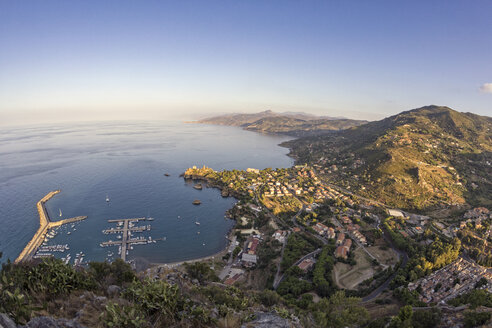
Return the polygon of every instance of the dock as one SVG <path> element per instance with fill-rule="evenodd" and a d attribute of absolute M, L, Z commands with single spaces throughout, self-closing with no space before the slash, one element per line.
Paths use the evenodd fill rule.
<path fill-rule="evenodd" d="M 40 226 L 37 231 L 14 262 L 14 263 L 18 263 L 24 261 L 30 260 L 40 246 L 43 242 L 50 228 L 51 229 L 60 226 L 64 224 L 71 223 L 83 220 L 87 218 L 87 216 L 80 216 L 72 218 L 56 221 L 51 221 L 46 209 L 45 204 L 50 199 L 55 195 L 61 192 L 61 190 L 56 190 L 50 192 L 40 200 L 37 204 L 37 208 L 39 216 L 40 222 Z"/>
<path fill-rule="evenodd" d="M 127 250 L 129 245 L 134 244 L 147 244 L 153 241 L 150 236 L 149 239 L 141 237 L 137 238 L 131 238 L 132 232 L 140 232 L 152 230 L 150 225 L 144 226 L 133 226 L 133 223 L 137 223 L 140 221 L 144 221 L 148 219 L 144 218 L 131 218 L 129 219 L 124 219 L 108 220 L 109 223 L 118 223 L 119 226 L 115 228 L 106 229 L 102 231 L 104 234 L 108 234 L 117 233 L 122 234 L 122 240 L 112 241 L 112 240 L 101 243 L 101 247 L 116 246 L 120 246 L 121 248 L 120 255 L 122 260 L 126 261 Z"/>

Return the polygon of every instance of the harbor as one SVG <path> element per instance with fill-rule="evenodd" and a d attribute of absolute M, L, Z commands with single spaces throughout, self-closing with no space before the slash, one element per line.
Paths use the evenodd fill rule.
<path fill-rule="evenodd" d="M 154 243 L 159 239 L 152 239 L 152 237 L 133 237 L 133 233 L 139 233 L 152 230 L 150 225 L 140 226 L 135 226 L 141 221 L 152 221 L 152 218 L 132 218 L 128 219 L 107 220 L 110 223 L 118 223 L 116 228 L 103 229 L 105 230 L 101 231 L 105 234 L 118 234 L 117 238 L 120 239 L 115 241 L 111 240 L 100 243 L 100 247 L 118 246 L 118 253 L 123 261 L 126 261 L 126 257 L 129 253 L 129 249 L 133 249 L 133 245 L 140 245 Z"/>
<path fill-rule="evenodd" d="M 38 250 L 49 235 L 51 229 L 55 229 L 65 224 L 73 223 L 87 219 L 87 216 L 79 216 L 71 218 L 59 220 L 60 221 L 51 221 L 51 220 L 45 206 L 45 203 L 57 194 L 61 192 L 61 190 L 56 190 L 50 192 L 37 203 L 37 208 L 40 222 L 40 226 L 37 231 L 13 263 L 17 263 L 35 258 L 47 257 L 51 257 L 51 251 L 46 250 L 38 254 Z M 61 247 L 56 249 L 62 249 Z M 64 246 L 63 249 L 67 249 Z"/>

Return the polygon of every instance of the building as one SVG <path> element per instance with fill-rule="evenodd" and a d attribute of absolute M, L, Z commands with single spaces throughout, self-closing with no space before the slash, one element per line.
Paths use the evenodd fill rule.
<path fill-rule="evenodd" d="M 251 242 L 250 240 L 247 246 L 247 253 L 250 254 L 256 254 L 258 243 L 259 245 L 259 239 L 255 238 L 252 238 Z"/>
<path fill-rule="evenodd" d="M 388 213 L 390 216 L 397 217 L 405 217 L 404 213 L 402 211 L 394 209 L 388 209 Z"/>
<path fill-rule="evenodd" d="M 282 243 L 284 242 L 286 237 L 287 237 L 288 233 L 287 231 L 283 230 L 277 230 L 272 236 L 273 238 Z"/>
<path fill-rule="evenodd" d="M 300 267 L 299 268 L 305 272 L 306 272 L 311 269 L 314 264 L 315 264 L 315 260 L 313 258 L 309 258 L 304 260 L 296 266 Z"/>
<path fill-rule="evenodd" d="M 352 223 L 352 220 L 346 216 L 343 216 L 341 219 L 342 223 L 347 225 Z"/>
<path fill-rule="evenodd" d="M 335 257 L 340 258 L 347 259 L 350 248 L 352 244 L 352 240 L 347 238 L 346 240 L 345 238 L 343 242 L 340 246 L 339 245 L 335 251 Z"/>
<path fill-rule="evenodd" d="M 336 250 L 335 251 L 335 256 L 336 258 L 340 258 L 347 259 L 347 257 L 348 251 L 346 247 L 342 246 L 338 246 Z"/>
<path fill-rule="evenodd" d="M 257 261 L 257 256 L 253 254 L 243 253 L 241 259 L 243 263 L 244 266 L 249 267 L 256 265 Z"/>
<path fill-rule="evenodd" d="M 337 246 L 342 244 L 345 238 L 345 234 L 341 232 L 337 234 L 337 238 L 336 243 Z"/>

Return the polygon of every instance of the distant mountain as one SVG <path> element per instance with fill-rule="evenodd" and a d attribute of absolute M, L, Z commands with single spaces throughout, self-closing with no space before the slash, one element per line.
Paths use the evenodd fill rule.
<path fill-rule="evenodd" d="M 298 136 L 316 135 L 360 125 L 368 121 L 353 120 L 342 118 L 338 118 L 323 116 L 317 116 L 305 113 L 291 112 L 278 113 L 268 110 L 262 112 L 250 114 L 228 114 L 204 119 L 196 121 L 196 123 L 212 124 L 234 126 L 240 126 L 247 130 L 268 133 L 277 133 Z"/>
<path fill-rule="evenodd" d="M 428 210 L 453 205 L 461 206 L 466 204 L 488 206 L 492 205 L 492 118 L 468 113 L 460 113 L 447 107 L 427 106 L 355 127 L 327 136 L 304 138 L 286 143 L 291 149 L 291 154 L 299 161 L 318 165 L 327 177 L 359 193 L 402 208 Z"/>
<path fill-rule="evenodd" d="M 243 124 L 242 127 L 247 130 L 265 133 L 270 133 L 285 134 L 295 136 L 300 136 L 317 135 L 335 131 L 345 129 L 367 123 L 367 121 L 344 119 L 317 119 L 307 120 L 284 116 L 277 116 L 275 117 L 269 117 L 258 120 L 252 123 Z"/>

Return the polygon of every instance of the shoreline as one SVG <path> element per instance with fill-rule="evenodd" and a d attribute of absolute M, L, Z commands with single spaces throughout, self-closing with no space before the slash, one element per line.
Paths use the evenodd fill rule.
<path fill-rule="evenodd" d="M 227 235 L 228 242 L 227 242 L 225 247 L 221 250 L 211 255 L 209 255 L 192 259 L 180 261 L 172 262 L 165 263 L 157 262 L 150 263 L 150 267 L 159 268 L 165 267 L 166 268 L 173 268 L 184 264 L 185 263 L 192 263 L 204 261 L 209 260 L 216 257 L 220 257 L 221 261 L 223 256 L 228 253 L 227 252 L 230 246 L 231 241 L 231 237 L 235 228 L 233 228 L 235 227 L 231 228 Z"/>

